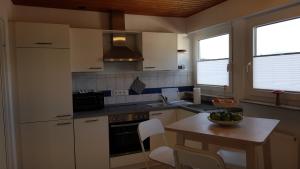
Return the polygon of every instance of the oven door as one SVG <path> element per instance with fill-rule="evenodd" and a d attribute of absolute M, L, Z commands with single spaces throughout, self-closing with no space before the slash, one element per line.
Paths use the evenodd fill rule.
<path fill-rule="evenodd" d="M 135 121 L 131 122 L 112 123 L 109 125 L 110 149 L 110 156 L 112 157 L 130 154 L 141 152 L 142 152 L 142 149 L 140 144 L 139 137 L 137 129 L 138 129 L 138 124 L 143 121 Z M 144 141 L 144 146 L 146 151 L 150 151 L 150 140 L 149 138 Z"/>

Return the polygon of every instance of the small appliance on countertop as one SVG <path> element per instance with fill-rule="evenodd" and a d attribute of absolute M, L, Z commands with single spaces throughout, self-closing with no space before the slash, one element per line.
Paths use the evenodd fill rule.
<path fill-rule="evenodd" d="M 96 91 L 86 90 L 81 90 L 73 92 L 73 110 L 75 113 L 80 112 L 84 112 L 100 110 L 104 108 L 104 94 L 102 91 L 94 92 Z"/>

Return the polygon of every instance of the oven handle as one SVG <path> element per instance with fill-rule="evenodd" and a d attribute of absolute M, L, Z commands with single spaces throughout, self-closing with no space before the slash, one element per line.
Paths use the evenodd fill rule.
<path fill-rule="evenodd" d="M 137 123 L 124 124 L 114 125 L 110 125 L 111 128 L 122 127 L 134 126 L 139 124 L 141 122 L 137 122 Z"/>

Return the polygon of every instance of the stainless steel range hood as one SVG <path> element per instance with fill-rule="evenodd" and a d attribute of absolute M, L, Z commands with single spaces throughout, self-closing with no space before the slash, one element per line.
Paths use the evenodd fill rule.
<path fill-rule="evenodd" d="M 131 49 L 127 47 L 127 39 L 126 35 L 120 32 L 125 31 L 125 17 L 123 12 L 112 12 L 110 17 L 111 23 L 110 21 L 110 26 L 112 30 L 116 30 L 119 32 L 116 34 L 112 33 L 111 37 L 112 42 L 112 46 L 110 50 L 108 52 L 104 53 L 104 61 L 109 62 L 127 62 L 142 61 L 144 60 L 142 56 L 139 52 L 131 50 Z"/>

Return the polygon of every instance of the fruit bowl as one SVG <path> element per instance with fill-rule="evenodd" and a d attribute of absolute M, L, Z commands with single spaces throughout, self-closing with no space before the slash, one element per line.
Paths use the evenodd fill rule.
<path fill-rule="evenodd" d="M 221 121 L 213 120 L 208 117 L 208 120 L 216 124 L 223 126 L 234 126 L 239 124 L 242 120 L 236 121 Z"/>
<path fill-rule="evenodd" d="M 227 112 L 225 111 L 223 112 L 216 112 L 210 113 L 209 117 L 208 115 L 208 120 L 212 122 L 213 123 L 223 126 L 234 126 L 240 123 L 243 119 L 243 118 L 242 114 L 238 113 Z"/>
<path fill-rule="evenodd" d="M 217 107 L 228 108 L 232 107 L 236 107 L 236 103 L 237 104 L 233 99 L 226 99 L 216 98 L 212 100 L 212 103 Z"/>

